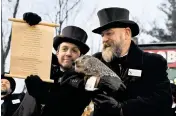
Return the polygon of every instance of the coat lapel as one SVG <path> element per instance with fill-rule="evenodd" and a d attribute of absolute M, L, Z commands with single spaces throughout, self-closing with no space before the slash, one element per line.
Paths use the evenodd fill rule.
<path fill-rule="evenodd" d="M 132 40 L 131 43 L 128 54 L 127 59 L 127 61 L 128 67 L 134 69 L 132 68 L 136 69 L 140 69 L 143 67 L 141 67 L 143 63 L 143 51 L 139 49 L 140 48 L 136 45 L 135 44 Z"/>
<path fill-rule="evenodd" d="M 121 78 L 125 85 L 127 86 L 128 84 L 137 80 L 140 79 L 142 72 L 143 56 L 143 51 L 139 49 L 137 45 L 135 45 L 133 41 L 132 41 L 130 46 L 126 61 L 125 65 L 126 69 L 127 70 L 123 70 L 125 71 Z"/>

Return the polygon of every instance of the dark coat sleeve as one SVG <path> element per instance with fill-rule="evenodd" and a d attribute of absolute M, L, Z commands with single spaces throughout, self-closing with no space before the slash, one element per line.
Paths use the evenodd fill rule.
<path fill-rule="evenodd" d="M 75 89 L 77 89 L 81 91 L 84 91 L 84 85 L 85 87 L 83 75 L 73 72 L 67 71 L 67 73 L 66 71 L 62 77 L 61 76 L 62 80 L 61 82 L 57 82 L 53 83 L 44 82 L 40 85 L 40 89 L 36 95 L 35 97 L 37 101 L 38 102 L 42 104 L 46 104 L 50 98 L 51 100 L 52 98 L 54 94 L 54 97 L 56 92 L 60 92 L 61 90 L 61 89 L 65 88 L 65 86 Z M 85 98 L 89 98 L 87 95 Z M 71 90 L 70 88 L 68 91 Z M 87 93 L 86 91 L 85 93 Z"/>
<path fill-rule="evenodd" d="M 124 116 L 148 116 L 146 115 L 150 116 L 156 114 L 157 116 L 159 112 L 164 112 L 169 113 L 170 108 L 171 110 L 172 100 L 170 87 L 170 83 L 168 79 L 166 69 L 167 71 L 167 64 L 166 60 L 162 57 L 158 55 L 152 55 L 149 57 L 145 57 L 144 62 L 145 63 L 144 65 L 143 74 L 146 86 L 146 94 L 142 96 L 137 96 L 137 98 L 135 99 L 131 99 L 127 100 L 123 108 L 122 108 Z M 168 114 L 167 114 L 168 116 L 170 115 Z"/>

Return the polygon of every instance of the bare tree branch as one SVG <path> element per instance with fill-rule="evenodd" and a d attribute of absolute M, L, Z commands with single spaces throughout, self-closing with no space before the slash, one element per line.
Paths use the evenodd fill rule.
<path fill-rule="evenodd" d="M 59 12 L 58 10 L 55 16 L 55 22 L 57 25 L 58 21 L 58 15 L 60 14 L 60 10 Z M 56 32 L 55 30 L 57 36 L 58 33 L 57 30 L 57 27 L 55 27 Z M 60 28 L 60 24 L 59 22 L 59 26 Z M 60 19 L 59 18 L 59 20 L 60 20 Z"/>
<path fill-rule="evenodd" d="M 62 7 L 61 0 L 59 0 L 59 12 L 60 10 L 59 17 L 59 22 L 62 18 L 61 17 L 62 12 L 61 7 Z"/>
<path fill-rule="evenodd" d="M 56 5 L 58 6 L 55 7 L 57 12 L 56 11 L 55 19 L 55 23 L 59 23 L 60 27 L 59 25 L 59 28 L 55 28 L 56 32 L 56 35 L 61 34 L 61 32 L 62 26 L 66 19 L 67 21 L 69 13 L 72 9 L 73 11 L 73 8 L 77 6 L 77 4 L 82 0 L 79 0 L 73 4 L 73 6 L 68 9 L 67 10 L 69 0 L 58 0 Z"/>
<path fill-rule="evenodd" d="M 4 72 L 4 65 L 5 61 L 3 47 L 3 39 L 2 41 L 3 36 L 2 25 L 2 15 L 1 17 L 1 74 L 5 73 Z M 1 16 L 2 14 L 2 8 L 1 10 Z M 2 2 L 2 0 L 1 0 L 1 4 Z"/>
<path fill-rule="evenodd" d="M 159 9 L 167 15 L 169 15 L 169 11 L 168 13 L 164 8 L 160 7 L 158 7 Z"/>
<path fill-rule="evenodd" d="M 73 6 L 69 9 L 66 11 L 66 16 L 63 18 L 63 22 L 67 17 L 68 19 L 68 14 L 77 4 L 78 6 L 78 3 L 82 0 L 78 0 L 77 3 L 76 1 L 74 5 L 73 3 Z"/>
<path fill-rule="evenodd" d="M 19 4 L 19 0 L 17 0 L 15 6 L 13 16 L 13 18 L 16 18 L 16 16 L 18 9 Z"/>
<path fill-rule="evenodd" d="M 6 59 L 10 49 L 11 37 L 11 32 L 12 32 L 11 30 L 9 37 L 8 43 L 7 44 L 7 48 L 5 52 L 5 57 L 4 55 L 5 59 Z M 15 5 L 13 14 L 13 18 L 15 18 L 17 13 L 19 4 L 19 0 L 17 0 L 16 4 Z"/>
<path fill-rule="evenodd" d="M 68 0 L 64 0 L 66 1 L 64 6 L 63 7 L 62 11 L 67 10 L 67 4 L 68 6 L 67 2 L 68 4 Z"/>

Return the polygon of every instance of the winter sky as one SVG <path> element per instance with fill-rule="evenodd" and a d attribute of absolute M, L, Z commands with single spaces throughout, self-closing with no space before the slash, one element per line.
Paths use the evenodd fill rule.
<path fill-rule="evenodd" d="M 98 10 L 109 7 L 122 7 L 127 8 L 130 12 L 130 18 L 138 21 L 140 27 L 143 27 L 148 30 L 152 28 L 152 22 L 155 21 L 159 27 L 161 27 L 165 28 L 165 25 L 164 25 L 166 18 L 165 14 L 158 9 L 158 6 L 162 3 L 166 1 L 167 0 L 82 0 L 82 2 L 80 3 L 78 8 L 73 11 L 66 25 L 74 25 L 78 26 L 82 28 L 88 33 L 89 37 L 87 41 L 87 44 L 92 48 L 90 52 L 89 53 L 91 54 L 97 52 L 97 48 L 95 47 L 99 47 L 101 43 L 101 37 L 98 35 L 92 33 L 91 30 L 99 26 L 99 24 L 97 14 Z M 18 10 L 17 17 L 22 18 L 23 13 L 30 11 L 33 12 L 37 13 L 41 16 L 43 21 L 53 22 L 52 21 L 52 15 L 55 11 L 54 10 L 54 4 L 55 6 L 57 0 L 20 0 L 19 8 Z M 15 0 L 11 0 L 12 2 L 11 4 L 7 4 L 7 2 L 3 2 L 2 5 L 3 9 L 4 9 L 2 14 L 3 18 L 6 22 L 8 18 L 12 17 L 12 10 L 14 9 L 10 9 L 7 7 L 13 7 L 13 2 L 17 1 Z M 153 38 L 144 34 L 139 34 L 138 36 L 141 43 L 146 43 L 150 42 Z M 24 84 L 23 80 L 15 79 L 19 81 L 17 81 L 17 87 L 15 91 L 17 93 L 22 91 Z M 50 18 L 45 14 L 49 14 L 51 16 Z M 68 0 L 71 2 L 74 0 Z M 8 21 L 9 25 L 11 24 Z M 9 62 L 9 60 L 6 61 Z"/>

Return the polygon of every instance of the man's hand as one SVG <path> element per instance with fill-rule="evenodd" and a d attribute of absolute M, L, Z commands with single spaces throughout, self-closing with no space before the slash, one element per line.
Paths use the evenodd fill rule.
<path fill-rule="evenodd" d="M 27 76 L 26 80 L 25 78 L 25 83 L 29 94 L 34 97 L 36 97 L 41 89 L 41 88 L 43 84 L 43 82 L 38 75 L 29 75 L 31 76 Z"/>
<path fill-rule="evenodd" d="M 103 76 L 102 78 L 101 76 L 99 83 L 98 82 L 98 87 L 96 87 L 100 89 L 98 90 L 104 91 L 109 95 L 117 94 L 117 92 L 119 97 L 119 94 L 121 94 L 120 97 L 122 94 L 123 93 L 124 93 L 126 89 L 126 87 L 123 83 L 122 81 L 115 77 L 113 77 Z"/>
<path fill-rule="evenodd" d="M 29 12 L 27 12 L 23 14 L 23 20 L 27 22 L 30 26 L 38 24 L 41 20 L 42 20 L 40 16 L 35 13 Z"/>
<path fill-rule="evenodd" d="M 93 100 L 96 110 L 102 114 L 107 114 L 108 112 L 109 116 L 111 114 L 119 116 L 121 113 L 121 109 L 123 105 L 124 104 L 117 101 L 113 98 L 109 96 L 107 96 L 103 94 L 97 94 Z"/>

